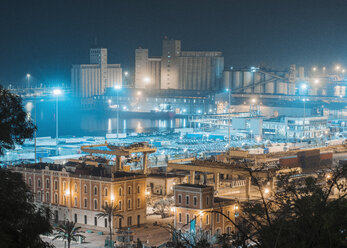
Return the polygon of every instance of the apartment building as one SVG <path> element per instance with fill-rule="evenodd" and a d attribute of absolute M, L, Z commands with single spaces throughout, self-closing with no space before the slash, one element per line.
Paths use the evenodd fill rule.
<path fill-rule="evenodd" d="M 62 166 L 50 164 L 34 164 L 36 165 L 14 167 L 13 170 L 22 174 L 24 180 L 34 194 L 34 200 L 36 204 L 49 206 L 53 213 L 53 217 L 55 221 L 59 221 L 70 220 L 82 225 L 100 228 L 107 228 L 109 224 L 106 218 L 100 219 L 96 215 L 101 212 L 103 205 L 112 203 L 118 205 L 119 212 L 124 218 L 115 217 L 112 222 L 113 228 L 121 228 L 139 225 L 145 222 L 146 218 L 146 199 L 145 195 L 146 185 L 146 179 L 145 175 L 125 172 L 114 172 L 114 177 L 111 177 L 111 171 L 106 168 L 95 168 L 90 171 L 79 168 L 66 168 Z"/>
<path fill-rule="evenodd" d="M 233 200 L 216 197 L 214 197 L 214 190 L 212 186 L 192 184 L 181 184 L 174 187 L 174 197 L 175 201 L 174 218 L 174 226 L 177 230 L 181 230 L 183 232 L 196 232 L 197 230 L 204 231 L 211 237 L 211 235 L 218 235 L 224 233 L 230 233 L 236 230 L 235 228 L 231 221 L 230 221 L 222 215 L 213 211 L 221 212 L 228 216 L 231 220 L 235 221 L 235 219 L 238 215 L 238 205 Z"/>

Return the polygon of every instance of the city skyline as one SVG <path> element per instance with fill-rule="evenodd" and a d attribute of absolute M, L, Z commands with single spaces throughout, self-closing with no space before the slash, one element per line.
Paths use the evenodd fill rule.
<path fill-rule="evenodd" d="M 291 64 L 307 66 L 327 66 L 338 63 L 345 64 L 344 41 L 346 37 L 343 31 L 344 23 L 344 16 L 347 6 L 343 1 L 282 1 L 278 3 L 274 1 L 219 1 L 218 5 L 211 1 L 192 1 L 183 5 L 182 0 L 171 3 L 162 3 L 158 1 L 136 1 L 129 3 L 118 1 L 89 1 L 68 3 L 63 1 L 46 3 L 42 1 L 29 2 L 17 1 L 8 1 L 1 10 L 2 34 L 5 38 L 0 41 L 2 52 L 0 79 L 1 83 L 25 83 L 25 75 L 29 73 L 40 82 L 63 82 L 70 83 L 70 69 L 72 64 L 80 64 L 88 61 L 87 49 L 95 46 L 108 48 L 110 63 L 120 63 L 125 70 L 133 71 L 134 65 L 134 50 L 141 46 L 149 49 L 151 56 L 159 56 L 161 52 L 161 40 L 166 36 L 170 38 L 183 40 L 187 50 L 221 51 L 225 58 L 225 66 L 255 66 L 263 64 L 275 69 L 287 68 Z"/>

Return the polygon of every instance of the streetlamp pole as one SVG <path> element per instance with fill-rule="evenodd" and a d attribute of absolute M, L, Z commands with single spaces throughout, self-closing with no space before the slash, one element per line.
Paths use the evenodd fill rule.
<path fill-rule="evenodd" d="M 59 136 L 58 132 L 59 128 L 58 124 L 59 126 L 59 111 L 58 107 L 59 99 L 58 99 L 60 94 L 61 96 L 62 92 L 60 89 L 56 89 L 53 91 L 53 95 L 57 96 L 56 97 L 56 144 L 58 151 L 59 154 L 59 149 L 58 144 L 59 146 L 58 142 L 59 144 L 58 138 Z"/>
<path fill-rule="evenodd" d="M 119 107 L 120 109 L 119 102 L 119 92 L 117 89 L 117 138 L 119 138 Z"/>
<path fill-rule="evenodd" d="M 28 84 L 28 88 L 30 88 L 30 80 L 31 74 L 27 73 L 29 74 L 26 75 Z"/>
<path fill-rule="evenodd" d="M 58 132 L 59 126 L 58 128 L 59 122 L 58 118 L 59 118 L 58 102 L 58 95 L 56 95 L 56 144 L 58 147 Z"/>
<path fill-rule="evenodd" d="M 34 139 L 34 154 L 35 164 L 37 160 L 37 144 L 36 137 L 37 139 L 36 128 L 37 122 L 36 111 L 37 103 L 36 94 L 34 97 L 34 116 L 35 120 L 34 125 L 35 123 Z"/>

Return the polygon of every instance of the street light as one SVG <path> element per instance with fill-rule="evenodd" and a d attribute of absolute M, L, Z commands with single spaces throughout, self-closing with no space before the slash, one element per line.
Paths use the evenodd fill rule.
<path fill-rule="evenodd" d="M 58 149 L 59 142 L 58 141 L 58 137 L 59 137 L 58 135 L 59 123 L 58 116 L 59 118 L 58 112 L 59 114 L 58 107 L 58 100 L 59 96 L 63 93 L 61 89 L 54 89 L 53 91 L 53 95 L 56 96 L 56 144 Z"/>
<path fill-rule="evenodd" d="M 29 74 L 26 74 L 27 79 L 28 83 L 28 88 L 30 88 L 30 80 L 31 74 L 27 73 Z"/>
<path fill-rule="evenodd" d="M 121 90 L 121 86 L 119 85 L 115 85 L 114 87 L 117 93 L 117 138 L 119 138 L 119 106 L 120 108 L 119 101 L 119 91 Z"/>
<path fill-rule="evenodd" d="M 150 78 L 149 77 L 145 77 L 144 80 L 145 83 L 149 83 L 150 82 Z"/>

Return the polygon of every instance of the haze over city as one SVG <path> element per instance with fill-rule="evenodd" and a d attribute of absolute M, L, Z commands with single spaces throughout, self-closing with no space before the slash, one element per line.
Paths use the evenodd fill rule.
<path fill-rule="evenodd" d="M 239 248 L 346 247 L 347 179 L 347 2 L 343 0 L 213 0 L 168 1 L 164 0 L 113 1 L 95 0 L 34 0 L 30 1 L 2 0 L 0 11 L 0 248 L 7 248 Z"/>
<path fill-rule="evenodd" d="M 345 15 L 347 8 L 344 0 L 325 1 L 321 0 L 292 1 L 252 0 L 238 1 L 234 0 L 204 1 L 58 1 L 21 1 L 3 0 L 0 12 L 2 36 L 0 43 L 2 54 L 0 61 L 0 82 L 21 84 L 24 79 L 23 72 L 31 72 L 39 82 L 70 81 L 69 72 L 71 64 L 85 63 L 89 60 L 85 51 L 94 46 L 107 47 L 109 51 L 109 60 L 113 63 L 121 63 L 125 69 L 131 70 L 134 65 L 134 49 L 140 46 L 149 48 L 152 56 L 160 56 L 161 40 L 166 36 L 170 38 L 183 40 L 187 50 L 215 50 L 223 52 L 226 66 L 244 66 L 264 64 L 277 69 L 288 68 L 291 63 L 306 66 L 328 66 L 338 63 L 346 64 L 346 48 Z M 7 64 L 16 65 L 6 69 Z"/>

